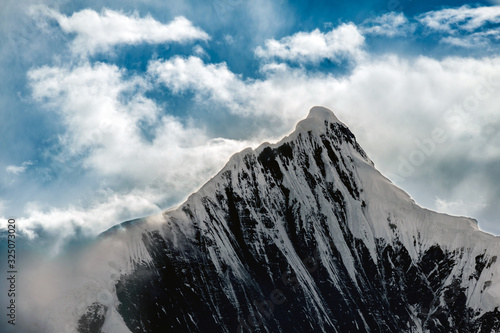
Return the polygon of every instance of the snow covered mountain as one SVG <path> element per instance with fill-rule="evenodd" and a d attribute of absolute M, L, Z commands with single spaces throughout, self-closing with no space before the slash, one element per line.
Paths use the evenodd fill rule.
<path fill-rule="evenodd" d="M 500 332 L 500 239 L 479 230 L 475 220 L 436 213 L 417 206 L 411 198 L 377 171 L 348 128 L 324 107 L 313 107 L 305 120 L 299 122 L 294 132 L 276 144 L 264 143 L 255 150 L 247 149 L 233 156 L 222 170 L 181 205 L 160 215 L 124 223 L 106 232 L 82 260 L 85 273 L 69 292 L 50 309 L 51 330 L 61 332 L 69 323 L 80 332 L 419 332 Z"/>

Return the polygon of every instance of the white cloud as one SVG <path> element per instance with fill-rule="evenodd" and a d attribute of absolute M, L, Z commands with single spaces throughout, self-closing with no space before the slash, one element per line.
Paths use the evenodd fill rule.
<path fill-rule="evenodd" d="M 408 34 L 413 32 L 415 28 L 413 24 L 411 24 L 403 13 L 390 12 L 380 16 L 367 20 L 361 25 L 361 30 L 363 34 L 369 34 L 387 36 L 387 37 L 404 36 Z"/>
<path fill-rule="evenodd" d="M 28 166 L 33 165 L 33 162 L 31 161 L 24 161 L 20 166 L 10 165 L 6 167 L 6 171 L 9 173 L 16 175 L 18 175 L 24 173 L 28 167 Z"/>
<path fill-rule="evenodd" d="M 301 70 L 293 70 L 284 64 L 269 63 L 263 66 L 261 71 L 268 76 L 262 80 L 245 79 L 229 70 L 225 63 L 213 64 L 206 64 L 200 58 L 192 56 L 188 58 L 176 57 L 166 60 L 151 61 L 147 70 L 162 84 L 174 93 L 179 94 L 190 91 L 195 93 L 195 97 L 199 103 L 217 103 L 218 107 L 223 107 L 232 113 L 244 116 L 275 117 L 284 125 L 281 129 L 290 129 L 294 122 L 305 115 L 311 105 L 315 105 L 319 98 L 323 101 L 325 96 L 329 96 L 328 91 L 337 80 L 333 76 L 320 74 L 311 77 Z M 261 129 L 268 133 L 270 129 Z M 285 132 L 275 133 L 281 136 Z"/>
<path fill-rule="evenodd" d="M 193 90 L 199 93 L 201 98 L 208 96 L 217 102 L 225 103 L 231 109 L 237 112 L 241 109 L 236 99 L 244 95 L 245 84 L 239 76 L 230 71 L 225 63 L 213 64 L 206 64 L 198 57 L 192 56 L 188 58 L 176 57 L 171 59 L 154 61 L 149 64 L 148 68 L 148 72 L 155 76 L 158 80 L 175 93 L 177 93 L 188 90 Z"/>
<path fill-rule="evenodd" d="M 258 46 L 254 53 L 259 57 L 266 59 L 275 59 L 287 60 L 297 62 L 306 62 L 317 63 L 325 59 L 337 61 L 345 58 L 359 60 L 363 55 L 362 48 L 364 44 L 364 38 L 354 24 L 351 23 L 347 24 L 343 24 L 326 33 L 322 33 L 317 29 L 310 32 L 299 32 L 291 36 L 287 36 L 278 41 L 274 39 L 266 40 L 264 47 Z"/>
<path fill-rule="evenodd" d="M 500 23 L 500 6 L 494 6 L 472 7 L 465 5 L 458 8 L 451 8 L 428 12 L 417 17 L 417 20 L 422 24 L 433 30 L 444 32 L 452 33 L 458 30 L 462 30 L 471 32 L 489 23 Z"/>
<path fill-rule="evenodd" d="M 199 45 L 197 45 L 193 47 L 193 53 L 198 56 L 200 57 L 204 57 L 209 58 L 209 56 L 207 52 Z"/>
<path fill-rule="evenodd" d="M 6 171 L 15 175 L 18 175 L 22 173 L 26 170 L 26 167 L 24 166 L 18 166 L 10 165 L 6 167 Z"/>
<path fill-rule="evenodd" d="M 229 151 L 246 143 L 242 142 L 209 138 L 199 129 L 184 125 L 177 119 L 164 113 L 155 102 L 143 96 L 148 84 L 142 79 L 135 76 L 127 79 L 123 77 L 124 72 L 115 66 L 103 64 L 91 65 L 87 64 L 72 68 L 44 67 L 31 71 L 29 75 L 33 88 L 33 95 L 37 100 L 46 102 L 61 118 L 67 130 L 61 137 L 63 152 L 60 158 L 65 159 L 77 156 L 84 156 L 82 165 L 103 175 L 119 176 L 123 179 L 146 184 L 153 178 L 163 179 L 179 189 L 187 185 L 179 180 L 180 173 L 190 175 L 186 183 L 193 184 L 191 179 L 202 169 L 215 171 L 214 166 L 227 159 Z M 152 126 L 151 139 L 147 140 L 142 136 L 141 128 L 144 124 Z M 215 159 L 211 155 L 221 156 Z"/>
<path fill-rule="evenodd" d="M 180 16 L 166 24 L 157 21 L 149 15 L 142 18 L 136 13 L 128 15 L 108 9 L 103 9 L 100 14 L 90 8 L 74 13 L 69 17 L 49 8 L 40 6 L 31 8 L 33 13 L 47 16 L 55 19 L 65 33 L 76 35 L 71 45 L 71 49 L 75 54 L 92 55 L 98 52 L 106 52 L 116 45 L 125 44 L 131 44 L 148 43 L 152 44 L 177 42 L 182 43 L 198 40 L 206 40 L 210 39 L 207 33 L 196 27 L 185 17 Z"/>
<path fill-rule="evenodd" d="M 443 37 L 440 42 L 444 43 L 449 44 L 461 47 L 468 48 L 487 47 L 491 42 L 493 40 L 497 41 L 500 40 L 500 29 L 491 29 L 486 31 L 469 34 L 457 37 L 451 36 Z"/>
<path fill-rule="evenodd" d="M 77 230 L 81 230 L 86 236 L 92 236 L 104 231 L 118 222 L 122 222 L 130 216 L 143 216 L 159 212 L 160 208 L 154 203 L 161 194 L 154 191 L 150 191 L 134 190 L 128 193 L 120 194 L 109 190 L 97 194 L 97 199 L 85 207 L 79 207 L 74 205 L 70 205 L 65 208 L 53 208 L 45 209 L 36 203 L 29 203 L 26 208 L 26 213 L 27 217 L 18 219 L 21 230 L 31 237 L 37 237 L 33 230 L 35 227 L 43 227 L 44 231 L 54 236 L 57 235 L 58 244 L 52 244 L 52 251 L 57 252 L 60 246 L 68 239 L 75 236 Z"/>
<path fill-rule="evenodd" d="M 437 11 L 433 11 L 422 14 L 416 17 L 416 20 L 431 31 L 441 34 L 441 42 L 447 44 L 467 48 L 489 47 L 496 44 L 500 38 L 499 28 L 490 26 L 500 24 L 500 6 L 492 6 L 472 7 L 465 5 L 458 8 L 450 8 Z"/>
<path fill-rule="evenodd" d="M 136 76 L 126 77 L 125 72 L 115 66 L 99 63 L 93 65 L 88 63 L 73 67 L 43 67 L 30 71 L 28 75 L 33 89 L 33 97 L 58 115 L 66 130 L 60 137 L 61 154 L 52 157 L 62 161 L 76 160 L 97 179 L 104 179 L 101 188 L 95 191 L 105 192 L 101 199 L 95 203 L 50 210 L 27 208 L 24 225 L 28 233 L 39 225 L 49 228 L 63 228 L 69 236 L 76 226 L 90 229 L 89 233 L 99 232 L 121 221 L 126 214 L 119 213 L 127 209 L 130 215 L 139 216 L 150 212 L 160 204 L 170 200 L 176 200 L 199 187 L 207 178 L 223 166 L 232 153 L 248 146 L 250 142 L 208 137 L 203 130 L 182 124 L 178 119 L 168 115 L 153 101 L 144 96 L 144 92 L 151 87 L 147 80 Z M 151 128 L 150 139 L 145 139 L 141 129 L 145 124 Z"/>
<path fill-rule="evenodd" d="M 445 37 L 440 40 L 441 43 L 448 44 L 460 47 L 467 48 L 473 48 L 481 46 L 487 46 L 489 42 L 489 40 L 477 35 L 469 35 L 467 36 L 454 37 L 450 36 Z"/>
<path fill-rule="evenodd" d="M 33 96 L 37 101 L 42 102 L 61 115 L 67 130 L 66 135 L 61 138 L 71 155 L 83 153 L 87 149 L 100 145 L 111 145 L 113 140 L 129 143 L 131 139 L 137 136 L 135 124 L 140 121 L 150 122 L 155 119 L 157 111 L 150 105 L 146 105 L 149 101 L 138 95 L 126 105 L 119 102 L 123 94 L 132 92 L 146 83 L 138 78 L 127 81 L 122 79 L 123 71 L 112 65 L 100 64 L 93 65 L 87 64 L 75 68 L 43 67 L 29 72 L 28 76 L 32 84 Z M 135 112 L 139 109 L 143 112 Z"/>

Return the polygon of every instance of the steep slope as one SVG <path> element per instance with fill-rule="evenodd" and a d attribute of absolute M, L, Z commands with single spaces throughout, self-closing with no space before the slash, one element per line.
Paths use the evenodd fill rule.
<path fill-rule="evenodd" d="M 54 328 L 70 317 L 82 332 L 226 332 L 500 332 L 500 275 L 498 262 L 500 239 L 480 231 L 475 220 L 435 213 L 417 206 L 411 198 L 377 171 L 348 128 L 327 109 L 315 106 L 292 134 L 275 144 L 265 143 L 255 150 L 247 149 L 233 156 L 221 171 L 183 204 L 160 215 L 126 223 L 106 232 L 87 258 L 93 281 L 85 278 L 77 292 L 86 296 L 85 301 L 75 296 L 76 309 L 62 310 L 54 322 Z"/>

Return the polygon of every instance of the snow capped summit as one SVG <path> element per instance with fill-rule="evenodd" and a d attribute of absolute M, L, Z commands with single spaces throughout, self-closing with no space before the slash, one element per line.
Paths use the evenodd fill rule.
<path fill-rule="evenodd" d="M 326 121 L 330 123 L 341 123 L 331 110 L 320 106 L 316 106 L 311 108 L 307 117 L 307 118 L 301 121 L 297 125 L 296 130 L 312 130 L 316 128 L 321 128 L 324 122 Z"/>
<path fill-rule="evenodd" d="M 77 301 L 82 293 L 93 302 L 84 306 L 79 302 L 52 324 L 56 329 L 65 321 L 74 321 L 82 332 L 89 332 L 92 326 L 107 332 L 467 332 L 496 332 L 500 330 L 500 268 L 497 259 L 500 254 L 500 238 L 479 231 L 475 220 L 435 213 L 417 206 L 409 196 L 377 171 L 351 131 L 326 108 L 313 106 L 307 118 L 298 123 L 294 132 L 275 144 L 264 143 L 255 150 L 249 148 L 233 156 L 222 170 L 181 205 L 158 215 L 123 224 L 105 233 L 87 256 L 87 274 L 94 276 L 92 288 L 84 281 L 81 288 L 72 294 Z"/>
<path fill-rule="evenodd" d="M 310 110 L 308 115 L 306 119 L 315 119 L 321 121 L 327 121 L 331 123 L 341 123 L 331 110 L 321 106 L 315 106 L 310 109 Z"/>

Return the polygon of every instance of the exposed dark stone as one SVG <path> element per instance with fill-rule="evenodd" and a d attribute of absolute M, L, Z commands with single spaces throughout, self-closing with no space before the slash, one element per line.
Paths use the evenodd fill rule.
<path fill-rule="evenodd" d="M 323 138 L 323 144 L 326 149 L 331 162 L 335 168 L 337 173 L 339 176 L 342 182 L 349 192 L 354 199 L 359 199 L 359 191 L 357 186 L 353 178 L 352 174 L 348 175 L 341 166 L 341 163 L 343 163 L 334 151 L 329 141 Z"/>
<path fill-rule="evenodd" d="M 276 160 L 276 155 L 275 151 L 271 148 L 267 147 L 263 149 L 263 150 L 259 155 L 257 160 L 261 163 L 265 170 L 269 171 L 273 177 L 274 178 L 278 181 L 282 180 L 283 176 L 282 172 L 278 163 Z"/>
<path fill-rule="evenodd" d="M 475 257 L 475 271 L 472 276 L 474 278 L 477 280 L 478 280 L 482 272 L 486 266 L 487 265 L 487 261 L 484 256 L 484 254 L 482 254 Z"/>
<path fill-rule="evenodd" d="M 285 143 L 283 144 L 277 148 L 277 153 L 283 157 L 288 160 L 292 160 L 293 158 L 293 150 L 290 144 L 289 143 Z"/>
<path fill-rule="evenodd" d="M 88 307 L 85 312 L 78 321 L 78 333 L 100 333 L 105 321 L 105 316 L 107 309 L 107 307 L 100 303 L 94 302 Z"/>
<path fill-rule="evenodd" d="M 488 266 L 487 264 L 486 268 L 490 268 L 492 264 L 494 264 L 497 260 L 497 256 L 493 256 L 488 263 Z"/>

